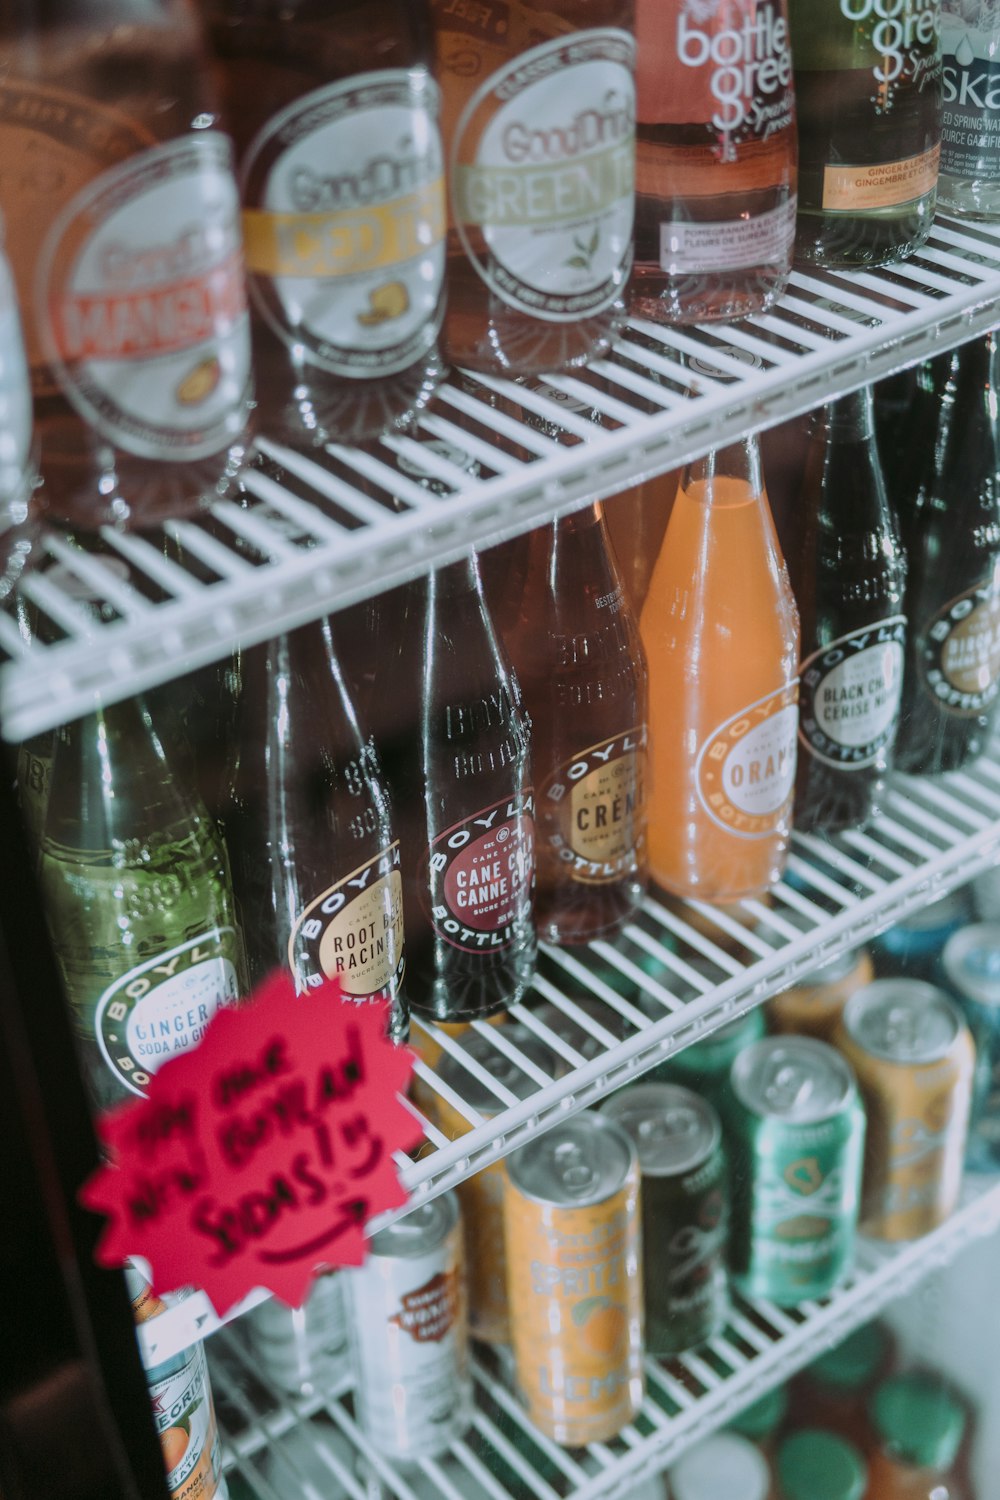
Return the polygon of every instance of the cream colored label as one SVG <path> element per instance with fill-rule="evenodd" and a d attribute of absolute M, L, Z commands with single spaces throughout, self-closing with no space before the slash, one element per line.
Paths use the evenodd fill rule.
<path fill-rule="evenodd" d="M 979 715 L 993 701 L 1000 686 L 1000 584 L 990 579 L 950 601 L 933 618 L 921 643 L 921 653 L 926 687 L 945 710 L 959 717 Z"/>
<path fill-rule="evenodd" d="M 920 199 L 936 187 L 940 154 L 940 144 L 928 151 L 912 158 L 873 165 L 827 165 L 824 170 L 822 209 L 833 212 L 857 213 L 879 208 L 898 206 Z"/>
<path fill-rule="evenodd" d="M 699 796 L 710 817 L 723 828 L 741 837 L 764 838 L 776 832 L 788 817 L 795 781 L 798 716 L 798 681 L 752 704 L 724 723 L 704 741 L 698 755 L 697 784 Z"/>
<path fill-rule="evenodd" d="M 546 843 L 576 882 L 602 884 L 618 880 L 636 868 L 637 854 L 645 839 L 645 807 L 646 727 L 638 726 L 582 751 L 562 766 L 546 786 L 541 806 Z"/>
<path fill-rule="evenodd" d="M 326 977 L 339 979 L 347 996 L 359 1001 L 394 995 L 401 981 L 404 964 L 403 907 L 398 844 L 394 844 L 317 897 L 303 912 L 289 939 L 289 965 L 300 987 L 318 987 Z"/>

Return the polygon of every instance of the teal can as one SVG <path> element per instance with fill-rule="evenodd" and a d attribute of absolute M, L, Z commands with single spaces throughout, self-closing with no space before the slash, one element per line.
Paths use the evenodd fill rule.
<path fill-rule="evenodd" d="M 727 1023 L 708 1036 L 674 1054 L 649 1074 L 651 1080 L 676 1083 L 692 1089 L 713 1104 L 720 1112 L 724 1111 L 729 1093 L 732 1067 L 743 1050 L 764 1037 L 766 1028 L 763 1010 L 758 1005 L 735 1020 Z"/>
<path fill-rule="evenodd" d="M 732 1174 L 731 1273 L 739 1291 L 786 1306 L 828 1295 L 851 1269 L 855 1249 L 866 1121 L 853 1071 L 845 1059 L 830 1045 L 811 1038 L 776 1036 L 757 1042 L 742 1052 L 732 1067 L 727 1142 Z"/>

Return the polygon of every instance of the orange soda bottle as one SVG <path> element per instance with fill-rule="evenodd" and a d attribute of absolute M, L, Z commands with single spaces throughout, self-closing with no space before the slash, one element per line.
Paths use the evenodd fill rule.
<path fill-rule="evenodd" d="M 649 664 L 650 797 L 648 838 L 651 874 L 673 894 L 720 903 L 762 893 L 780 877 L 789 838 L 796 763 L 799 632 L 798 615 L 765 493 L 756 438 L 752 436 L 688 465 L 682 478 L 641 615 L 640 629 Z"/>

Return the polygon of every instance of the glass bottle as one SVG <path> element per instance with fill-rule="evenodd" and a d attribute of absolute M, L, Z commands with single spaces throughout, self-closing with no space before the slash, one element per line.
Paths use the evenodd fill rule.
<path fill-rule="evenodd" d="M 624 321 L 626 285 L 632 258 L 635 153 L 634 0 L 524 0 L 501 8 L 431 0 L 449 177 L 448 300 L 443 343 L 449 361 L 474 369 L 517 375 L 566 369 L 605 352 Z"/>
<path fill-rule="evenodd" d="M 723 1495 L 729 1500 L 767 1500 L 770 1488 L 770 1475 L 767 1462 L 755 1444 L 748 1439 L 733 1432 L 721 1431 L 703 1440 L 685 1452 L 668 1472 L 668 1491 L 670 1500 L 714 1500 Z"/>
<path fill-rule="evenodd" d="M 278 965 L 289 969 L 302 992 L 336 976 L 350 1000 L 387 1002 L 389 1035 L 401 1041 L 407 1036 L 407 1017 L 401 994 L 404 951 L 400 855 L 376 751 L 361 729 L 335 652 L 330 624 L 323 619 L 243 654 L 241 694 L 223 825 L 232 863 L 234 888 L 246 938 L 250 978 L 254 985 Z"/>
<path fill-rule="evenodd" d="M 636 0 L 638 104 L 636 246 L 630 297 L 631 314 L 669 324 L 744 317 L 767 309 L 781 293 L 790 273 L 795 230 L 797 153 L 792 65 L 785 0 L 716 0 L 708 6 L 693 0 L 667 8 L 653 0 Z"/>
<path fill-rule="evenodd" d="M 870 1416 L 877 1440 L 872 1453 L 870 1470 L 871 1494 L 881 1500 L 965 1500 L 964 1492 L 949 1472 L 957 1459 L 966 1424 L 966 1413 L 960 1401 L 940 1381 L 916 1372 L 892 1377 L 877 1388 L 870 1404 Z"/>
<path fill-rule="evenodd" d="M 964 218 L 996 221 L 1000 216 L 1000 145 L 996 132 L 998 89 L 1000 82 L 1000 14 L 990 0 L 941 0 L 941 44 L 943 68 L 943 100 L 942 143 L 937 203 L 946 211 Z"/>
<path fill-rule="evenodd" d="M 401 847 L 407 950 L 406 994 L 413 1011 L 445 1022 L 462 1021 L 490 1015 L 522 999 L 532 978 L 536 951 L 534 911 L 534 801 L 530 769 L 529 721 L 522 707 L 519 687 L 484 602 L 477 558 L 473 554 L 414 583 L 387 605 L 395 614 L 396 654 L 385 680 L 397 712 L 396 729 L 379 743 L 393 799 Z"/>
<path fill-rule="evenodd" d="M 898 513 L 909 562 L 905 607 L 909 628 L 900 727 L 896 748 L 896 768 L 915 774 L 956 770 L 984 753 L 998 712 L 1000 681 L 1000 430 L 997 419 L 1000 364 L 996 335 L 992 333 L 953 350 L 940 401 L 938 431 L 927 439 L 934 447 L 928 484 L 902 502 Z"/>
<path fill-rule="evenodd" d="M 933 222 L 941 131 L 941 72 L 938 6 L 931 0 L 901 0 L 889 6 L 881 0 L 790 0 L 789 8 L 798 120 L 799 158 L 797 257 L 823 266 L 884 265 L 908 256 L 926 240 Z"/>
<path fill-rule="evenodd" d="M 867 1490 L 868 1474 L 864 1458 L 857 1448 L 838 1436 L 819 1429 L 805 1428 L 788 1437 L 779 1447 L 777 1456 L 778 1500 L 837 1500 L 862 1500 L 867 1495 L 887 1500 L 880 1490 Z"/>
<path fill-rule="evenodd" d="M 201 33 L 187 0 L 35 0 L 6 10 L 0 26 L 0 155 L 25 167 L 2 175 L 0 194 L 32 380 L 43 486 L 39 497 L 48 519 L 91 529 L 105 523 L 148 525 L 189 511 L 231 491 L 242 456 L 250 395 L 250 345 L 231 145 L 220 127 Z"/>
<path fill-rule="evenodd" d="M 245 961 L 223 842 L 199 800 L 177 778 L 142 699 L 104 707 L 60 730 L 55 743 L 41 846 L 40 879 L 56 958 L 80 1040 L 85 1074 L 97 1105 L 110 1105 L 144 1092 L 151 1076 L 165 1060 L 197 1046 L 213 1013 L 247 993 Z"/>
<path fill-rule="evenodd" d="M 800 668 L 799 751 L 794 820 L 799 829 L 832 831 L 861 827 L 879 810 L 898 726 L 907 620 L 902 612 L 906 567 L 895 516 L 889 505 L 874 439 L 872 391 L 865 387 L 813 412 L 807 422 L 809 444 L 800 497 L 798 534 L 786 554 L 802 630 L 802 660 Z"/>
<path fill-rule="evenodd" d="M 641 615 L 641 633 L 649 667 L 650 781 L 648 831 L 651 874 L 673 894 L 722 903 L 763 892 L 780 877 L 790 834 L 796 757 L 799 638 L 798 616 L 764 490 L 756 439 L 750 437 L 688 465 L 678 492 Z"/>
<path fill-rule="evenodd" d="M 293 443 L 358 442 L 405 423 L 429 400 L 443 371 L 437 356 L 445 259 L 444 162 L 438 122 L 439 92 L 429 70 L 431 45 L 428 0 L 198 0 L 207 20 L 226 117 L 237 143 L 260 421 L 270 436 Z"/>
<path fill-rule="evenodd" d="M 540 936 L 555 943 L 577 943 L 616 934 L 637 908 L 645 883 L 646 666 L 640 639 L 608 541 L 601 508 L 596 504 L 534 530 L 518 618 L 504 640 L 520 682 L 532 728 L 532 756 L 536 786 L 537 861 L 536 920 Z"/>
<path fill-rule="evenodd" d="M 871 1444 L 871 1431 L 867 1411 L 868 1398 L 889 1367 L 893 1354 L 893 1343 L 884 1325 L 872 1321 L 858 1329 L 809 1365 L 793 1382 L 792 1421 L 795 1427 L 818 1428 L 838 1435 L 866 1453 Z"/>
<path fill-rule="evenodd" d="M 32 401 L 21 325 L 11 270 L 0 239 L 0 600 L 4 599 L 21 568 L 26 536 L 25 527 L 33 512 L 34 468 L 32 458 Z"/>

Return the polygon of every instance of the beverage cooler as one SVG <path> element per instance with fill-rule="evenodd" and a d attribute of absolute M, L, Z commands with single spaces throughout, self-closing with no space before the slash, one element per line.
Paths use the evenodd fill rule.
<path fill-rule="evenodd" d="M 4 877 L 0 884 L 1 1500 L 1000 1500 L 1000 1022 L 1000 754 L 993 734 L 1000 672 L 1000 244 L 993 148 L 975 74 L 992 20 L 945 13 L 944 120 L 934 7 L 911 8 L 857 4 L 853 54 L 792 6 L 772 0 L 728 30 L 711 6 L 685 8 L 672 61 L 648 5 L 379 0 L 288 16 L 206 1 L 204 38 L 181 0 L 160 0 L 120 27 L 74 5 L 1 21 L 0 136 L 24 177 L 0 183 L 7 261 L 0 257 L 0 711 Z M 367 1216 L 362 1266 L 314 1251 L 304 1306 L 250 1283 L 226 1304 L 136 1242 L 114 1252 L 95 1196 L 120 1112 L 280 1002 L 289 1032 L 226 1086 L 268 1102 L 226 1149 L 246 1178 L 238 1210 L 200 1219 L 222 1262 L 326 1189 L 304 1157 L 280 1185 L 247 1165 L 295 1112 L 277 1085 L 294 1026 L 323 1068 L 333 1013 L 372 1039 L 325 1077 L 333 1100 L 365 1076 L 368 1115 L 339 1116 L 348 1171 L 367 1179 L 393 1119 L 395 1198 Z M 151 1219 L 169 1190 L 148 1179 Z"/>

